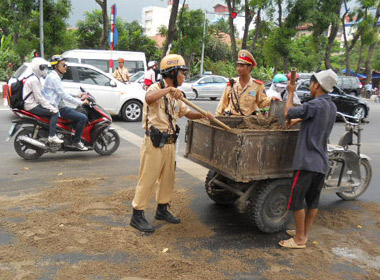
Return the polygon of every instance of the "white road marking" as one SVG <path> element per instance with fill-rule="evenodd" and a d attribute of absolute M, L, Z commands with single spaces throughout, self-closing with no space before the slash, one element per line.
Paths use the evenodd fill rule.
<path fill-rule="evenodd" d="M 208 172 L 208 169 L 181 156 L 177 154 L 176 158 L 177 162 L 177 168 L 178 168 L 192 176 L 202 181 L 204 181 Z M 111 125 L 116 128 L 120 136 L 120 137 L 134 145 L 139 148 L 140 148 L 143 141 L 143 138 L 131 132 L 126 129 L 114 124 Z"/>

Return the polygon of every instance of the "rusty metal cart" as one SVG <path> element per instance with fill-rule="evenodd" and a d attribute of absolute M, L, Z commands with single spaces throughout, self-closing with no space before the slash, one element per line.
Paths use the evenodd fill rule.
<path fill-rule="evenodd" d="M 276 232 L 285 228 L 290 217 L 287 206 L 291 186 L 292 170 L 292 163 L 299 129 L 278 129 L 274 130 L 262 129 L 234 129 L 243 121 L 243 117 L 217 117 L 233 129 L 228 131 L 224 130 L 205 121 L 189 121 L 186 130 L 186 148 L 185 157 L 209 169 L 205 184 L 207 195 L 218 204 L 231 204 L 237 201 L 239 212 L 247 212 L 251 221 L 263 232 Z"/>

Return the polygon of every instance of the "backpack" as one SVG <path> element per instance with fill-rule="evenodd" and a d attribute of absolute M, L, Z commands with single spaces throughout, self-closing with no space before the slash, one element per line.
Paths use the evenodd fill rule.
<path fill-rule="evenodd" d="M 13 109 L 24 109 L 24 102 L 32 93 L 31 91 L 23 100 L 23 88 L 26 81 L 29 77 L 33 75 L 33 74 L 30 75 L 20 80 L 16 79 L 18 80 L 10 85 L 8 92 L 7 97 L 9 107 Z"/>

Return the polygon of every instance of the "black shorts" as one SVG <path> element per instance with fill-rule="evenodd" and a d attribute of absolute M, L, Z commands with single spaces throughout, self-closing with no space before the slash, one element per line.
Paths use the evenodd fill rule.
<path fill-rule="evenodd" d="M 321 191 L 324 184 L 325 175 L 321 173 L 309 171 L 302 170 L 294 171 L 293 181 L 290 195 L 288 205 L 288 210 L 299 210 L 304 209 L 304 201 L 306 201 L 307 209 L 313 209 L 318 208 L 318 205 Z"/>

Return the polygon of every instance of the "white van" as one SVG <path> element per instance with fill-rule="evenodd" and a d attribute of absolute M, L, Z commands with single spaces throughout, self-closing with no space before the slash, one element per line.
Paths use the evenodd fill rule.
<path fill-rule="evenodd" d="M 111 56 L 112 54 L 113 66 L 112 73 L 118 65 L 118 58 L 123 58 L 125 61 L 124 65 L 127 67 L 130 74 L 133 74 L 139 71 L 146 71 L 146 60 L 145 53 L 141 52 L 121 51 L 100 50 L 84 49 L 76 49 L 64 52 L 62 55 L 66 60 L 68 62 L 88 64 L 92 65 L 107 73 L 110 71 L 110 64 Z"/>

